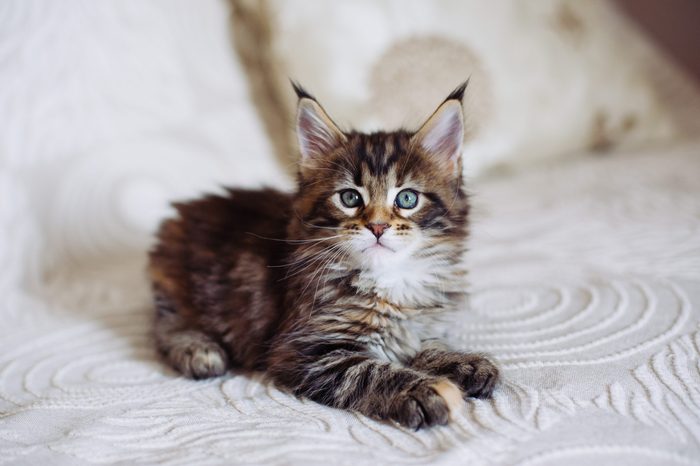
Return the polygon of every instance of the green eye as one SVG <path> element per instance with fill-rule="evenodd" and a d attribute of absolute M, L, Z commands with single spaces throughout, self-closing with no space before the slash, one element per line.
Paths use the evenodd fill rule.
<path fill-rule="evenodd" d="M 352 208 L 360 206 L 363 203 L 362 198 L 358 191 L 351 189 L 347 189 L 340 192 L 340 198 L 342 203 L 345 207 Z"/>
<path fill-rule="evenodd" d="M 410 189 L 405 189 L 399 192 L 395 200 L 395 204 L 402 209 L 411 209 L 415 208 L 418 202 L 418 193 Z"/>

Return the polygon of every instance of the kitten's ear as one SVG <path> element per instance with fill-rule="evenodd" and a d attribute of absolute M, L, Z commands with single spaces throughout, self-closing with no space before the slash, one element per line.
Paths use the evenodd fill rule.
<path fill-rule="evenodd" d="M 461 169 L 461 157 L 464 134 L 464 123 L 462 101 L 465 90 L 468 84 L 468 80 L 452 92 L 423 125 L 412 138 L 418 144 L 443 167 L 450 170 L 454 174 L 458 174 Z"/>
<path fill-rule="evenodd" d="M 293 82 L 292 84 L 299 99 L 297 108 L 296 127 L 297 138 L 302 158 L 302 162 L 325 156 L 333 149 L 346 140 L 345 136 L 335 124 L 316 100 L 298 84 Z"/>

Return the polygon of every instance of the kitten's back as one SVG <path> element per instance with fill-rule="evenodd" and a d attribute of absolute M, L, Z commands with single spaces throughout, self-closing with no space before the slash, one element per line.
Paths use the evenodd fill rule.
<path fill-rule="evenodd" d="M 149 273 L 153 282 L 158 310 L 156 317 L 156 338 L 160 352 L 181 372 L 196 378 L 222 374 L 230 367 L 254 368 L 259 365 L 265 344 L 279 321 L 278 310 L 281 296 L 273 291 L 280 288 L 272 285 L 280 280 L 280 267 L 273 267 L 283 262 L 286 251 L 286 229 L 291 209 L 291 195 L 268 189 L 264 190 L 228 190 L 226 195 L 212 195 L 190 202 L 175 204 L 178 216 L 163 223 L 157 236 L 157 243 L 150 254 Z"/>

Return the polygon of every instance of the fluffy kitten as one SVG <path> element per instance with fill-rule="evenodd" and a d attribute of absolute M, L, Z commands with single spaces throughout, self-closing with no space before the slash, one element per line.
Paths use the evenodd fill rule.
<path fill-rule="evenodd" d="M 465 396 L 489 397 L 499 376 L 495 365 L 481 355 L 451 351 L 431 340 L 430 322 L 464 306 L 465 272 L 461 267 L 467 234 L 469 205 L 461 177 L 461 148 L 463 136 L 462 99 L 466 83 L 453 92 L 417 132 L 399 131 L 367 134 L 341 131 L 312 96 L 296 85 L 298 98 L 297 132 L 301 155 L 296 193 L 231 189 L 225 194 L 174 205 L 180 216 L 163 223 L 149 261 L 156 305 L 155 338 L 161 354 L 177 371 L 196 379 L 222 375 L 230 368 L 264 370 L 280 388 L 330 406 L 357 411 L 373 418 L 392 420 L 411 428 L 443 424 Z"/>

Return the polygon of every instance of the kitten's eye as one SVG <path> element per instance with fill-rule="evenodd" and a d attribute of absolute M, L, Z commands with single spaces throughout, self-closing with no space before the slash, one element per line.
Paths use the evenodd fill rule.
<path fill-rule="evenodd" d="M 340 192 L 340 198 L 342 203 L 345 207 L 352 208 L 360 206 L 363 203 L 362 198 L 358 191 L 351 189 L 347 189 Z"/>
<path fill-rule="evenodd" d="M 416 191 L 409 189 L 405 189 L 399 192 L 395 200 L 395 204 L 402 209 L 411 209 L 415 208 L 418 202 L 418 194 Z"/>

